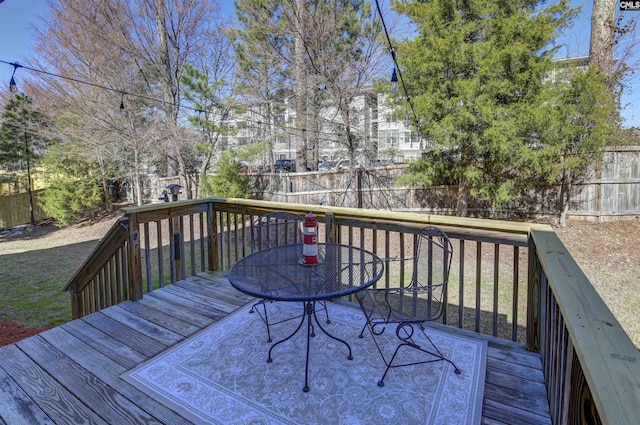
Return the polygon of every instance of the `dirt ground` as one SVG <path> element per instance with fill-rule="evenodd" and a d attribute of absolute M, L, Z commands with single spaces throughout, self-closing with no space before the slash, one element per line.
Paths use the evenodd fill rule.
<path fill-rule="evenodd" d="M 640 311 L 640 234 L 640 220 L 601 223 L 595 223 L 583 221 L 570 221 L 568 227 L 555 229 L 559 236 L 636 345 L 640 345 L 640 323 L 635 319 Z M 77 241 L 101 238 L 113 224 L 115 218 L 120 214 L 115 213 L 92 225 L 82 224 L 63 229 L 58 229 L 51 225 L 39 226 L 30 231 L 23 229 L 0 233 L 0 255 L 32 249 L 34 240 L 38 240 L 39 249 L 66 245 L 70 240 Z M 0 346 L 15 342 L 32 335 L 42 332 L 45 328 L 23 327 L 18 324 L 0 321 Z"/>
<path fill-rule="evenodd" d="M 640 220 L 601 223 L 594 223 L 583 221 L 571 221 L 567 227 L 555 229 L 558 235 L 622 326 L 637 346 L 640 347 L 640 323 L 637 319 L 640 312 Z"/>

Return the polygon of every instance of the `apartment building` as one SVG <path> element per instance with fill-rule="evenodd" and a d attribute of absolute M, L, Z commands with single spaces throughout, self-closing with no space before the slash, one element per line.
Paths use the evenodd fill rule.
<path fill-rule="evenodd" d="M 297 115 L 290 100 L 286 99 L 281 104 L 272 104 L 269 109 L 264 105 L 252 105 L 247 107 L 240 113 L 232 113 L 224 123 L 232 131 L 232 135 L 224 136 L 219 147 L 240 149 L 249 145 L 260 143 L 271 144 L 274 159 L 296 159 L 297 147 L 301 138 L 305 139 L 308 162 L 345 159 L 349 157 L 349 144 L 356 146 L 355 155 L 358 162 L 365 165 L 376 160 L 388 161 L 399 163 L 415 161 L 427 147 L 424 140 L 420 140 L 408 121 L 408 110 L 404 117 L 395 113 L 386 94 L 369 92 L 364 92 L 353 99 L 349 107 L 349 121 L 347 126 L 336 106 L 326 102 L 316 106 L 316 110 L 301 117 L 305 122 L 299 125 Z M 264 155 L 252 165 L 261 166 L 269 166 L 268 152 L 266 148 Z M 349 130 L 351 139 L 346 138 Z"/>

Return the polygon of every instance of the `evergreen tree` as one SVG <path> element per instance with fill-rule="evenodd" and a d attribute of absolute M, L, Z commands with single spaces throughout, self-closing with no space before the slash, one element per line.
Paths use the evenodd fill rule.
<path fill-rule="evenodd" d="M 25 94 L 18 94 L 9 100 L 2 115 L 2 126 L 0 130 L 0 170 L 7 174 L 4 180 L 21 180 L 26 181 L 26 187 L 29 194 L 30 206 L 30 217 L 31 225 L 35 224 L 33 211 L 32 184 L 33 171 L 38 164 L 41 157 L 46 151 L 48 140 L 44 135 L 48 124 L 43 114 L 33 109 L 31 100 Z"/>
<path fill-rule="evenodd" d="M 49 150 L 43 161 L 47 177 L 47 187 L 42 196 L 42 207 L 49 217 L 54 218 L 58 225 L 66 226 L 86 218 L 93 219 L 105 203 L 104 193 L 101 186 L 101 177 L 97 163 L 86 160 L 81 157 L 72 155 L 64 144 L 54 144 Z"/>
<path fill-rule="evenodd" d="M 565 159 L 586 151 L 576 145 L 596 150 L 607 144 L 606 129 L 615 124 L 592 118 L 611 107 L 611 100 L 601 90 L 592 73 L 554 73 L 553 48 L 549 47 L 560 31 L 568 26 L 576 12 L 563 0 L 543 8 L 539 0 L 518 0 L 511 2 L 496 2 L 492 0 L 470 0 L 466 1 L 434 0 L 427 2 L 397 3 L 398 10 L 407 15 L 416 26 L 418 33 L 416 38 L 400 43 L 398 55 L 417 114 L 421 119 L 418 127 L 433 143 L 432 158 L 455 158 L 444 170 L 449 178 L 459 184 L 457 215 L 466 216 L 468 199 L 473 196 L 489 202 L 495 208 L 515 198 L 517 187 L 537 179 L 558 178 L 562 170 L 576 163 Z M 431 184 L 439 171 L 425 162 L 414 166 L 404 181 L 414 184 Z M 590 108 L 586 107 L 589 98 L 604 95 Z M 584 96 L 577 96 L 577 87 L 589 90 Z M 598 132 L 592 131 L 596 120 L 601 127 Z"/>
<path fill-rule="evenodd" d="M 252 186 L 250 177 L 243 172 L 244 168 L 241 161 L 244 160 L 250 160 L 262 154 L 264 147 L 261 143 L 238 151 L 229 149 L 223 152 L 218 161 L 216 167 L 216 173 L 212 176 L 205 176 L 202 185 L 203 196 L 212 196 L 242 198 L 250 198 L 252 191 Z"/>
<path fill-rule="evenodd" d="M 227 85 L 223 77 L 210 82 L 210 78 L 216 78 L 216 72 L 201 71 L 191 64 L 186 64 L 184 72 L 181 77 L 183 88 L 184 98 L 193 103 L 194 114 L 188 117 L 189 122 L 202 136 L 201 140 L 193 146 L 193 152 L 197 159 L 200 166 L 200 177 L 205 179 L 219 156 L 227 147 L 222 144 L 222 137 L 234 134 L 225 123 L 230 117 L 233 103 L 229 97 L 223 97 L 222 93 Z"/>

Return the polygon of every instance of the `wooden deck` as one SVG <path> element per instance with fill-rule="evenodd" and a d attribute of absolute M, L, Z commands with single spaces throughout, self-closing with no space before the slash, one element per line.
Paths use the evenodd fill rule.
<path fill-rule="evenodd" d="M 0 424 L 77 424 L 84 423 L 107 424 L 181 424 L 190 422 L 120 378 L 121 374 L 185 339 L 252 300 L 232 288 L 223 275 L 209 273 L 187 279 L 145 295 L 141 301 L 123 303 L 70 322 L 14 344 L 0 348 Z M 528 352 L 519 344 L 480 335 L 489 341 L 482 424 L 551 424 L 548 404 L 539 355 Z M 478 338 L 477 334 L 446 327 L 450 331 Z"/>

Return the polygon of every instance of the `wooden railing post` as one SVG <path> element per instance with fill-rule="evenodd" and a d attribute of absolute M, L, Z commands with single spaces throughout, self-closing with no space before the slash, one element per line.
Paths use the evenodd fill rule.
<path fill-rule="evenodd" d="M 527 316 L 526 339 L 526 349 L 535 353 L 540 351 L 540 339 L 541 289 L 542 269 L 538 260 L 534 242 L 530 233 L 528 239 L 528 269 L 527 292 Z"/>
<path fill-rule="evenodd" d="M 128 244 L 127 254 L 128 258 L 128 269 L 129 299 L 131 300 L 138 300 L 143 297 L 142 276 L 141 251 L 140 248 L 139 225 L 139 213 L 129 213 Z"/>
<path fill-rule="evenodd" d="M 81 317 L 79 298 L 80 294 L 74 289 L 73 288 L 70 292 L 71 301 L 72 315 L 72 319 L 76 319 Z"/>
<path fill-rule="evenodd" d="M 326 213 L 325 218 L 325 235 L 327 243 L 335 243 L 336 239 L 336 233 L 337 231 L 335 223 L 335 215 L 332 213 Z"/>

